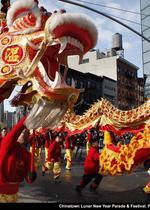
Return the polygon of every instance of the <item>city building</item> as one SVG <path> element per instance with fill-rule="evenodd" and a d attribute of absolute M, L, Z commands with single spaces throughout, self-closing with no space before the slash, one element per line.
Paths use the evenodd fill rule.
<path fill-rule="evenodd" d="M 116 65 L 117 71 L 117 100 L 118 108 L 122 110 L 127 110 L 132 109 L 136 107 L 140 104 L 139 99 L 138 82 L 137 73 L 138 67 L 137 67 L 133 64 L 129 62 L 123 58 L 119 57 L 118 59 L 117 57 L 117 67 Z"/>
<path fill-rule="evenodd" d="M 144 75 L 146 75 L 146 79 L 144 91 L 145 98 L 150 98 L 150 42 L 146 41 L 147 40 L 142 39 L 142 47 L 143 63 L 143 67 Z M 141 33 L 146 37 L 150 39 L 150 1 L 148 0 L 142 0 L 140 1 L 141 5 L 141 22 L 142 26 L 141 29 Z"/>
<path fill-rule="evenodd" d="M 4 122 L 4 103 L 2 103 L 4 102 L 0 103 L 0 122 Z"/>
<path fill-rule="evenodd" d="M 101 78 L 103 79 L 102 82 L 102 98 L 104 98 L 110 101 L 113 105 L 117 106 L 117 83 L 116 81 L 104 76 Z"/>
<path fill-rule="evenodd" d="M 16 111 L 14 116 L 14 120 L 16 124 L 22 117 L 26 115 L 26 107 L 24 106 L 18 106 L 17 108 L 16 106 Z"/>
<path fill-rule="evenodd" d="M 126 110 L 131 109 L 136 107 L 141 103 L 137 100 L 139 99 L 138 93 L 139 95 L 138 86 L 138 81 L 137 72 L 139 68 L 137 66 L 130 62 L 125 59 L 124 58 L 124 51 L 122 45 L 122 35 L 117 33 L 113 35 L 112 40 L 112 47 L 111 49 L 106 51 L 107 52 L 101 52 L 98 50 L 94 49 L 87 53 L 83 58 L 82 63 L 79 64 L 79 57 L 77 56 L 70 56 L 69 61 L 69 67 L 78 71 L 82 72 L 86 74 L 93 74 L 96 76 L 109 78 L 116 82 L 116 92 L 115 105 L 119 108 L 123 110 Z M 114 88 L 113 86 L 112 89 Z"/>
<path fill-rule="evenodd" d="M 138 101 L 139 104 L 137 105 L 139 105 L 143 104 L 145 100 L 144 95 L 144 89 L 145 81 L 147 81 L 143 78 L 138 78 L 138 98 L 139 96 Z"/>
<path fill-rule="evenodd" d="M 110 101 L 115 105 L 116 101 L 117 94 L 116 91 L 117 90 L 116 85 L 116 81 L 111 79 L 104 76 L 103 77 L 99 76 L 89 73 L 85 73 L 69 68 L 66 80 L 68 85 L 71 85 L 75 87 L 80 90 L 80 94 L 77 102 L 74 107 L 74 111 L 78 114 L 83 114 L 83 112 L 87 110 L 91 105 L 99 99 L 104 98 L 105 98 Z"/>
<path fill-rule="evenodd" d="M 11 112 L 5 111 L 4 115 L 5 115 L 4 119 L 5 117 L 4 122 L 5 124 L 8 129 L 11 130 L 11 129 L 14 125 L 15 124 L 14 117 L 14 112 Z"/>

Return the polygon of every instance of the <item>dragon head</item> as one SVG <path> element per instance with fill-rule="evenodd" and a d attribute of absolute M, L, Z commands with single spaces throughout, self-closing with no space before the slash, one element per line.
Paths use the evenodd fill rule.
<path fill-rule="evenodd" d="M 1 88 L 3 91 L 4 98 L 8 97 L 16 84 L 22 85 L 22 89 L 18 95 L 12 100 L 12 104 L 16 106 L 24 104 L 34 105 L 27 119 L 27 124 L 29 128 L 45 127 L 49 126 L 53 127 L 53 124 L 57 124 L 70 106 L 71 108 L 77 100 L 80 92 L 74 87 L 67 85 L 65 81 L 68 67 L 67 58 L 71 55 L 79 55 L 79 63 L 82 59 L 83 55 L 95 46 L 97 39 L 97 30 L 94 24 L 86 17 L 80 14 L 68 13 L 64 10 L 56 11 L 52 13 L 48 13 L 43 7 L 39 8 L 38 4 L 33 0 L 28 0 L 24 1 L 18 0 L 9 8 L 7 16 L 7 23 L 8 31 L 1 34 L 0 39 L 1 56 L 0 63 L 0 76 Z M 59 71 L 63 65 L 64 67 L 64 71 Z M 10 81 L 12 86 L 8 88 Z"/>

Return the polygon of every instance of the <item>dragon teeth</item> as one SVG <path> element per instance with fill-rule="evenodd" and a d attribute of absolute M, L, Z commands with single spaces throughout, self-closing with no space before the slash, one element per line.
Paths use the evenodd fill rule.
<path fill-rule="evenodd" d="M 60 40 L 60 45 L 61 43 L 60 49 L 58 53 L 58 54 L 62 53 L 65 49 L 67 45 L 68 41 L 67 43 L 67 38 L 66 37 L 62 37 Z"/>
<path fill-rule="evenodd" d="M 78 40 L 74 38 L 69 36 L 64 36 L 66 37 L 63 37 L 59 39 L 61 46 L 59 52 L 59 54 L 63 52 L 65 49 L 68 43 L 78 48 L 83 52 L 84 51 L 84 47 L 83 46 Z"/>
<path fill-rule="evenodd" d="M 61 86 L 61 81 L 62 81 L 60 73 L 57 71 L 56 71 L 55 75 L 55 79 L 51 87 L 52 88 L 57 88 Z"/>
<path fill-rule="evenodd" d="M 44 67 L 40 61 L 38 64 L 38 66 L 39 70 L 43 78 L 43 79 L 48 86 L 54 89 L 54 88 L 58 88 L 61 87 L 62 80 L 61 75 L 58 71 L 56 71 L 55 76 L 55 77 L 54 81 L 51 81 L 49 77 L 48 77 L 44 68 Z M 36 84 L 36 80 L 35 82 L 36 86 L 39 86 L 39 84 Z"/>
<path fill-rule="evenodd" d="M 53 81 L 51 81 L 47 74 L 43 65 L 40 61 L 38 64 L 38 66 L 39 70 L 42 76 L 44 81 L 45 81 L 46 84 L 49 84 L 47 85 L 51 87 L 53 85 Z"/>

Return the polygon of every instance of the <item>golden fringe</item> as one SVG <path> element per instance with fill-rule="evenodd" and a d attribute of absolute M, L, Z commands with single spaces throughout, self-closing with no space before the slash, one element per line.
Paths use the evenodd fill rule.
<path fill-rule="evenodd" d="M 150 194 L 150 183 L 148 183 L 143 189 L 145 193 Z"/>
<path fill-rule="evenodd" d="M 138 150 L 143 149 L 150 148 L 150 130 L 148 129 L 143 132 L 145 133 L 138 133 L 138 135 L 133 137 L 128 145 L 117 145 L 117 148 L 118 146 L 120 151 L 121 152 L 117 153 L 107 148 L 107 146 L 104 147 L 100 156 L 100 165 L 101 165 L 100 169 L 100 173 L 104 174 L 117 175 L 122 175 L 124 171 L 125 172 L 131 173 L 133 168 L 135 155 Z M 138 140 L 137 138 L 140 134 L 142 137 L 142 138 Z"/>
<path fill-rule="evenodd" d="M 0 194 L 0 203 L 16 203 L 18 199 L 18 193 L 14 194 L 10 194 L 12 195 L 4 194 Z"/>

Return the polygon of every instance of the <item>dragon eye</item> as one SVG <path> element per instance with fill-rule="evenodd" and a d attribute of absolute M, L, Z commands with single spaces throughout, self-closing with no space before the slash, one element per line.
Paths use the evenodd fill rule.
<path fill-rule="evenodd" d="M 34 16 L 30 13 L 28 14 L 28 18 L 31 22 L 35 22 L 36 20 Z"/>
<path fill-rule="evenodd" d="M 52 13 L 57 13 L 57 10 L 56 10 Z"/>

